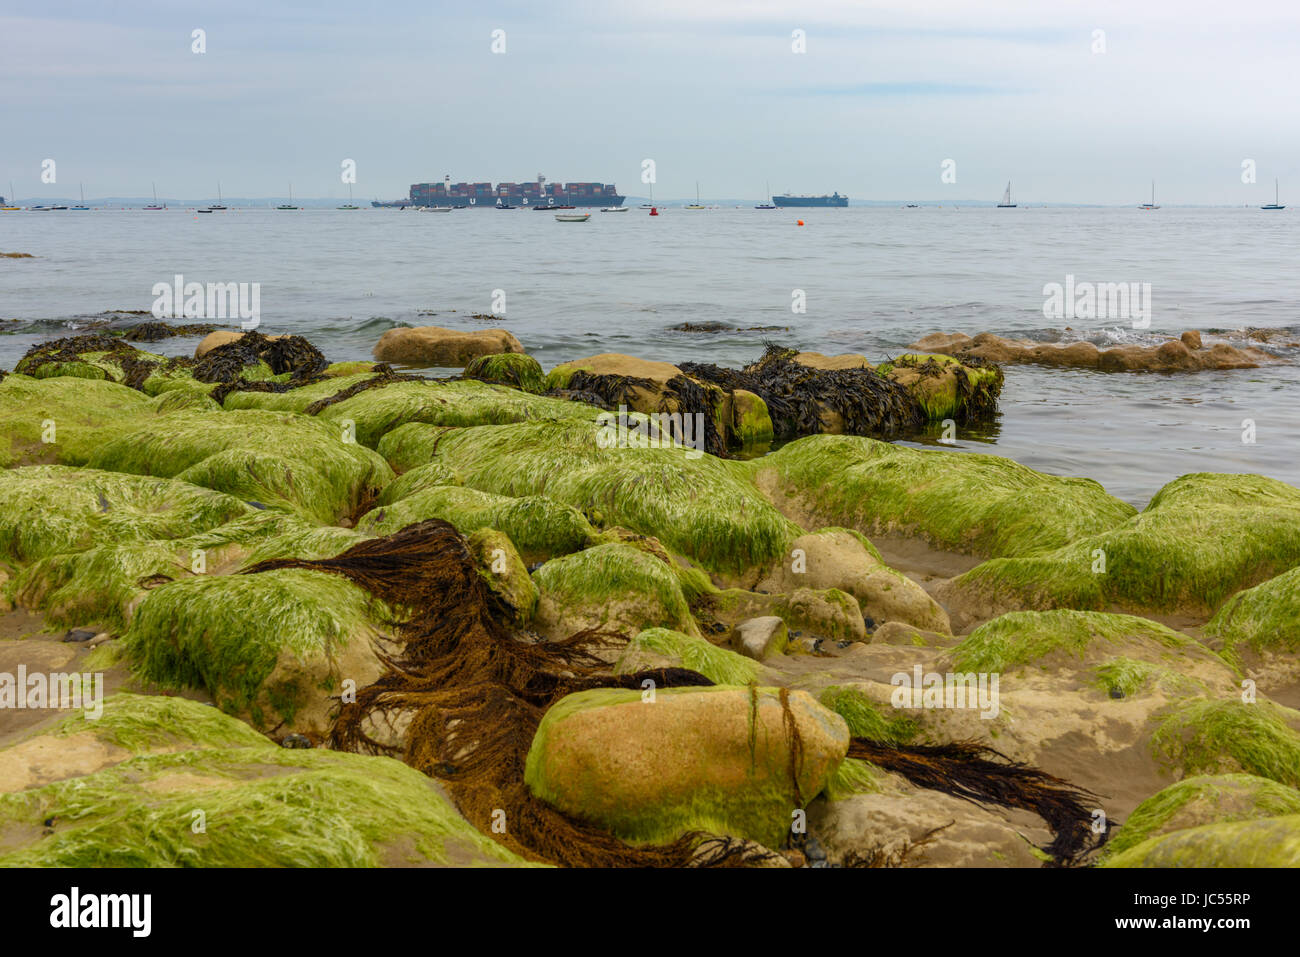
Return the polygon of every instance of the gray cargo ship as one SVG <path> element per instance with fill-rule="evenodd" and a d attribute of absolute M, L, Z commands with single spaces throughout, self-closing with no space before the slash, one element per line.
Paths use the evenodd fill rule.
<path fill-rule="evenodd" d="M 778 207 L 848 207 L 849 197 L 840 195 L 836 192 L 830 195 L 822 195 L 816 196 L 784 194 L 772 197 L 773 203 Z"/>

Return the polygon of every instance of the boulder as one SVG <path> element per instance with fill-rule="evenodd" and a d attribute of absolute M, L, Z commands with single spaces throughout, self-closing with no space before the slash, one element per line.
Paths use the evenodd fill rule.
<path fill-rule="evenodd" d="M 1202 347 L 1202 338 L 1200 332 L 1195 330 L 1187 330 L 1182 333 L 1179 340 L 1190 350 L 1200 350 Z"/>
<path fill-rule="evenodd" d="M 914 348 L 961 358 L 972 358 L 1005 364 L 1028 363 L 1070 368 L 1092 368 L 1104 371 L 1189 371 L 1254 368 L 1260 364 L 1276 360 L 1270 354 L 1254 348 L 1238 349 L 1221 342 L 1208 349 L 1203 348 L 1199 333 L 1190 330 L 1178 340 L 1171 340 L 1158 346 L 1121 345 L 1101 350 L 1089 342 L 1049 343 L 1010 339 L 986 332 L 972 337 L 961 334 L 930 334 L 913 344 Z"/>
<path fill-rule="evenodd" d="M 862 535 L 846 529 L 829 528 L 794 539 L 782 563 L 774 567 L 758 585 L 756 590 L 777 593 L 789 593 L 799 588 L 825 589 L 836 588 L 856 598 L 862 613 L 878 622 L 898 621 L 929 631 L 948 632 L 951 627 L 946 613 L 917 583 L 884 564 L 878 553 Z"/>
<path fill-rule="evenodd" d="M 745 620 L 736 625 L 731 636 L 731 642 L 736 651 L 749 658 L 759 661 L 784 653 L 789 639 L 786 623 L 781 618 L 774 616 L 766 616 Z"/>
<path fill-rule="evenodd" d="M 524 347 L 514 335 L 503 329 L 486 329 L 467 332 L 432 326 L 390 329 L 381 336 L 373 351 L 376 360 L 410 366 L 462 368 L 475 358 L 501 353 L 524 353 Z"/>
<path fill-rule="evenodd" d="M 203 338 L 195 348 L 194 358 L 199 359 L 215 348 L 239 341 L 246 333 L 229 330 L 218 330 L 210 333 Z M 287 335 L 272 335 L 265 338 L 272 340 L 287 338 Z"/>
<path fill-rule="evenodd" d="M 632 842 L 666 842 L 694 830 L 734 835 L 777 848 L 789 835 L 794 813 L 821 792 L 846 755 L 850 736 L 844 721 L 805 692 L 771 688 L 717 686 L 712 688 L 660 689 L 648 700 L 640 690 L 598 689 L 567 696 L 548 709 L 535 735 L 526 763 L 525 781 L 534 794 L 567 813 L 591 821 Z"/>

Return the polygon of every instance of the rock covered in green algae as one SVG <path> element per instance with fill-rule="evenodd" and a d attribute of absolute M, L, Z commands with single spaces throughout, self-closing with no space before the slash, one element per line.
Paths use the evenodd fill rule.
<path fill-rule="evenodd" d="M 100 543 L 119 543 L 183 537 L 210 529 L 251 512 L 249 507 L 234 497 L 180 481 L 99 470 L 52 465 L 0 469 L 0 558 L 21 564 L 51 555 L 82 550 Z"/>
<path fill-rule="evenodd" d="M 1102 609 L 1114 606 L 1135 611 L 1181 611 L 1191 614 L 1210 614 L 1231 594 L 1300 564 L 1300 490 L 1274 479 L 1253 475 L 1197 473 L 1180 477 L 1162 488 L 1143 512 L 1107 530 L 1080 537 L 1052 551 L 988 561 L 963 574 L 941 590 L 940 598 L 971 607 L 979 617 L 1014 608 L 1049 608 Z"/>
<path fill-rule="evenodd" d="M 147 427 L 112 438 L 99 446 L 89 461 L 93 467 L 121 472 L 172 477 L 266 504 L 280 505 L 328 525 L 350 514 L 394 477 L 392 471 L 375 452 L 356 443 L 339 425 L 288 413 L 245 410 L 210 413 L 180 412 L 159 417 Z"/>
<path fill-rule="evenodd" d="M 973 360 L 961 361 L 951 356 L 907 353 L 877 367 L 877 371 L 905 387 L 920 404 L 928 419 L 935 421 L 951 418 L 959 422 L 976 421 L 987 418 L 995 412 L 1004 380 L 1003 371 L 996 364 Z"/>
<path fill-rule="evenodd" d="M 481 528 L 494 528 L 507 534 L 527 561 L 539 561 L 581 550 L 595 538 L 596 532 L 579 511 L 540 495 L 514 498 L 457 486 L 436 486 L 423 489 L 390 504 L 381 505 L 366 514 L 358 524 L 358 530 L 375 535 L 391 534 L 410 524 L 432 518 L 448 521 L 466 536 Z"/>
<path fill-rule="evenodd" d="M 486 329 L 462 331 L 433 326 L 392 328 L 383 334 L 374 347 L 373 354 L 378 361 L 426 367 L 463 367 L 475 357 L 505 352 L 523 353 L 523 346 L 513 334 L 503 329 Z"/>
<path fill-rule="evenodd" d="M 1300 650 L 1300 565 L 1257 586 L 1238 592 L 1226 601 L 1205 628 L 1206 635 L 1223 641 L 1225 657 L 1235 660 L 1248 649 L 1258 654 L 1276 654 L 1290 657 Z"/>
<path fill-rule="evenodd" d="M 826 528 L 812 534 L 801 536 L 791 542 L 786 557 L 756 586 L 759 591 L 790 593 L 799 588 L 825 589 L 836 588 L 853 596 L 864 614 L 878 622 L 899 621 L 930 631 L 949 632 L 951 628 L 947 615 L 920 585 L 886 565 L 874 547 L 861 534 L 845 529 Z"/>
<path fill-rule="evenodd" d="M 759 677 L 761 670 L 757 663 L 734 652 L 714 645 L 702 638 L 665 628 L 656 627 L 642 631 L 632 639 L 622 651 L 614 666 L 614 674 L 631 674 L 639 671 L 670 667 L 685 668 L 700 673 L 716 684 L 747 685 Z"/>
<path fill-rule="evenodd" d="M 1105 867 L 1171 868 L 1175 867 L 1216 868 L 1248 867 L 1291 868 L 1300 867 L 1300 814 L 1204 825 L 1157 836 L 1107 860 Z"/>
<path fill-rule="evenodd" d="M 1224 699 L 1195 698 L 1186 701 L 1166 713 L 1152 737 L 1152 751 L 1163 764 L 1186 775 L 1244 772 L 1300 789 L 1300 717 L 1300 712 L 1263 700 L 1247 703 L 1238 698 Z"/>
<path fill-rule="evenodd" d="M 450 427 L 466 427 L 540 420 L 592 419 L 598 412 L 589 406 L 530 394 L 510 387 L 471 380 L 397 381 L 364 390 L 319 408 L 317 415 L 323 420 L 352 423 L 357 443 L 373 448 L 386 433 L 399 426 L 412 423 Z M 231 392 L 224 401 L 227 409 L 258 409 L 304 412 L 347 389 L 373 380 L 384 381 L 384 377 L 367 374 L 338 379 L 330 379 L 282 393 Z"/>
<path fill-rule="evenodd" d="M 379 452 L 400 472 L 433 462 L 444 462 L 465 486 L 500 495 L 516 496 L 541 495 L 583 511 L 597 526 L 621 525 L 641 534 L 655 536 L 675 553 L 687 556 L 713 572 L 744 575 L 774 562 L 803 530 L 776 511 L 753 484 L 748 463 L 720 459 L 679 447 L 651 448 L 601 448 L 599 427 L 591 421 L 534 422 L 448 431 L 421 424 L 407 424 L 390 431 L 378 445 Z"/>
<path fill-rule="evenodd" d="M 772 615 L 781 618 L 791 629 L 834 640 L 866 641 L 867 633 L 861 609 L 853 596 L 838 589 L 795 588 L 787 594 L 768 594 L 736 588 L 729 588 L 712 593 L 707 600 L 708 609 L 720 620 L 733 626 L 747 619 Z"/>
<path fill-rule="evenodd" d="M 492 355 L 481 356 L 472 360 L 466 365 L 464 374 L 467 379 L 474 379 L 495 384 L 505 385 L 531 393 L 543 392 L 545 376 L 539 363 L 532 356 L 518 353 L 501 353 Z"/>
<path fill-rule="evenodd" d="M 248 508 L 246 513 L 218 527 L 177 538 L 117 542 L 45 556 L 20 571 L 15 584 L 15 596 L 24 607 L 43 611 L 48 622 L 59 626 L 96 622 L 112 628 L 125 628 L 146 591 L 166 582 L 201 575 L 226 574 L 271 558 L 330 558 L 368 537 L 347 529 L 313 524 L 288 513 Z"/>
<path fill-rule="evenodd" d="M 940 548 L 983 556 L 1026 555 L 1061 546 L 1085 536 L 1117 527 L 1135 514 L 1134 508 L 1107 494 L 1100 484 L 1089 479 L 1058 477 L 1040 473 L 1005 458 L 975 453 L 916 450 L 858 436 L 817 435 L 803 438 L 751 463 L 760 486 L 769 490 L 790 509 L 809 516 L 808 526 L 842 526 L 867 534 L 894 533 L 919 537 Z"/>
<path fill-rule="evenodd" d="M 98 445 L 149 418 L 155 409 L 150 399 L 140 392 L 115 383 L 68 377 L 38 379 L 12 373 L 0 382 L 0 467 L 37 463 L 84 464 Z"/>
<path fill-rule="evenodd" d="M 178 698 L 118 694 L 105 698 L 102 718 L 67 717 L 50 731 L 0 750 L 0 769 L 22 768 L 23 776 L 0 775 L 11 793 L 0 794 L 0 866 L 127 867 L 309 867 L 519 865 L 525 862 L 468 825 L 429 778 L 393 759 L 321 750 L 286 750 L 210 706 Z M 203 829 L 195 830 L 195 810 L 202 811 Z"/>
<path fill-rule="evenodd" d="M 518 552 L 507 534 L 492 528 L 482 528 L 468 535 L 466 543 L 478 566 L 480 573 L 491 589 L 499 594 L 515 611 L 515 621 L 522 626 L 527 625 L 535 614 L 538 602 L 539 592 Z"/>
<path fill-rule="evenodd" d="M 790 833 L 793 812 L 821 792 L 846 755 L 850 736 L 843 720 L 802 691 L 788 692 L 788 713 L 779 689 L 722 687 L 659 690 L 647 701 L 640 690 L 602 689 L 566 696 L 548 710 L 536 732 L 526 763 L 525 780 L 533 793 L 569 814 L 597 823 L 630 842 L 665 842 L 693 830 L 734 835 L 777 848 Z M 790 731 L 791 723 L 797 734 L 798 750 Z"/>
<path fill-rule="evenodd" d="M 757 661 L 762 661 L 770 657 L 784 654 L 789 642 L 789 633 L 785 622 L 777 616 L 764 616 L 745 620 L 736 625 L 732 632 L 731 643 L 738 653 Z"/>
<path fill-rule="evenodd" d="M 1114 858 L 1152 838 L 1190 828 L 1212 824 L 1300 814 L 1300 790 L 1246 773 L 1191 777 L 1171 785 L 1144 801 L 1131 813 L 1106 844 L 1104 853 L 1107 858 Z"/>
<path fill-rule="evenodd" d="M 152 588 L 141 602 L 120 642 L 136 676 L 164 689 L 201 689 L 207 691 L 222 709 L 250 721 L 256 728 L 299 731 L 320 737 L 327 733 L 348 681 L 355 692 L 373 683 L 385 670 L 377 652 L 385 637 L 375 620 L 382 612 L 366 592 L 339 575 L 313 570 L 290 568 L 252 574 L 189 578 Z"/>
<path fill-rule="evenodd" d="M 532 574 L 541 595 L 533 627 L 548 638 L 559 639 L 589 627 L 634 635 L 649 627 L 666 627 L 695 636 L 700 635 L 680 576 L 667 562 L 631 545 L 609 542 L 547 562 Z"/>

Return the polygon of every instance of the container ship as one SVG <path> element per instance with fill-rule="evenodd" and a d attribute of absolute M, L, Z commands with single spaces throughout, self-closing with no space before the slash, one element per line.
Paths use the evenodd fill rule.
<path fill-rule="evenodd" d="M 451 183 L 449 175 L 443 182 L 414 184 L 410 188 L 410 205 L 429 207 L 446 206 L 492 207 L 499 206 L 524 207 L 548 206 L 596 207 L 621 205 L 626 197 L 617 194 L 615 185 L 593 182 L 547 183 L 546 178 L 539 175 L 535 182 L 514 183 L 504 182 L 494 185 L 490 182 L 468 183 Z"/>
<path fill-rule="evenodd" d="M 786 194 L 771 197 L 776 207 L 848 207 L 849 197 L 840 195 L 836 192 L 830 195 L 817 195 L 819 196 Z"/>

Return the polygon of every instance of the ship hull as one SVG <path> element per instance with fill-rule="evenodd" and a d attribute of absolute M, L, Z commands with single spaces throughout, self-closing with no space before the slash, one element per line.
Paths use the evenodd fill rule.
<path fill-rule="evenodd" d="M 840 208 L 848 206 L 848 196 L 831 195 L 833 196 L 812 196 L 806 197 L 784 196 L 774 196 L 772 200 L 776 207 L 781 208 L 789 207 L 800 208 L 818 208 L 831 207 Z"/>

